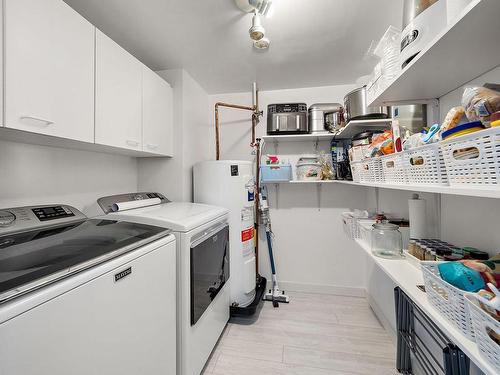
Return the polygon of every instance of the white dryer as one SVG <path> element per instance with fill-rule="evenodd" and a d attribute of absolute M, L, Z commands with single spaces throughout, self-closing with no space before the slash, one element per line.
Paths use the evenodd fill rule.
<path fill-rule="evenodd" d="M 139 223 L 166 227 L 171 229 L 177 240 L 177 373 L 184 375 L 196 375 L 200 374 L 211 352 L 215 346 L 229 318 L 230 299 L 229 238 L 228 210 L 210 205 L 181 202 L 171 202 L 160 193 L 130 193 L 101 198 L 97 201 L 108 217 Z M 130 208 L 121 211 L 119 207 Z"/>

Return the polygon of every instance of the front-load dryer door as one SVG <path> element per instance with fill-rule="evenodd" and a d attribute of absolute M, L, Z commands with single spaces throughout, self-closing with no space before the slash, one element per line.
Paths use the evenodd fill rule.
<path fill-rule="evenodd" d="M 190 247 L 190 297 L 191 325 L 194 325 L 202 315 L 223 287 L 230 276 L 229 263 L 229 225 L 225 223 L 207 230 L 201 237 L 194 239 Z"/>

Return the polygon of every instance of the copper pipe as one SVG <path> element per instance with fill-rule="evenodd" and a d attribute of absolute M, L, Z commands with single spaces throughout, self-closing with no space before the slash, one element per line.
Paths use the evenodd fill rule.
<path fill-rule="evenodd" d="M 255 143 L 255 127 L 253 118 L 258 108 L 254 106 L 246 106 L 240 105 L 221 102 L 217 102 L 215 105 L 215 124 L 216 146 L 216 160 L 220 160 L 220 137 L 219 114 L 219 106 L 224 107 L 251 111 L 255 113 L 252 116 L 252 144 Z"/>

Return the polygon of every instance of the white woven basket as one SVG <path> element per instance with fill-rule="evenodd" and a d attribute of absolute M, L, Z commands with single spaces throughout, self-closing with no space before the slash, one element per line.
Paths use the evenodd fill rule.
<path fill-rule="evenodd" d="M 479 307 L 476 297 L 473 295 L 467 295 L 466 299 L 471 316 L 474 328 L 476 344 L 477 344 L 479 351 L 483 358 L 487 361 L 500 373 L 500 345 L 493 340 L 489 335 L 489 332 L 493 331 L 497 334 L 500 334 L 500 322 L 496 320 Z"/>
<path fill-rule="evenodd" d="M 361 162 L 351 162 L 350 164 L 353 181 L 354 182 L 358 183 L 361 182 L 361 170 L 362 166 Z"/>
<path fill-rule="evenodd" d="M 360 182 L 363 183 L 370 183 L 375 182 L 374 179 L 375 174 L 372 171 L 371 163 L 371 159 L 366 159 L 360 162 Z"/>
<path fill-rule="evenodd" d="M 348 238 L 353 239 L 355 239 L 356 231 L 356 221 L 353 212 L 344 212 L 341 214 L 341 218 L 344 232 Z"/>
<path fill-rule="evenodd" d="M 450 186 L 488 186 L 500 184 L 500 128 L 495 127 L 440 142 Z M 455 157 L 459 155 L 461 150 L 471 150 L 477 152 L 474 154 L 464 155 L 462 160 Z"/>
<path fill-rule="evenodd" d="M 403 162 L 408 181 L 407 182 L 411 184 L 438 185 L 448 185 L 447 175 L 443 157 L 440 149 L 439 144 L 435 143 L 408 150 L 403 152 Z"/>
<path fill-rule="evenodd" d="M 382 163 L 381 157 L 374 157 L 370 159 L 369 158 L 370 164 L 371 182 L 379 183 L 383 183 L 385 181 L 383 172 Z"/>
<path fill-rule="evenodd" d="M 385 183 L 392 184 L 406 184 L 407 182 L 406 171 L 404 167 L 403 160 L 403 153 L 396 153 L 380 157 L 384 178 Z"/>
<path fill-rule="evenodd" d="M 474 341 L 474 332 L 468 306 L 465 300 L 465 296 L 469 293 L 463 291 L 442 280 L 438 269 L 438 265 L 443 262 L 437 262 L 427 261 L 421 263 L 421 267 L 423 274 L 427 297 L 431 304 L 466 336 L 470 339 Z"/>

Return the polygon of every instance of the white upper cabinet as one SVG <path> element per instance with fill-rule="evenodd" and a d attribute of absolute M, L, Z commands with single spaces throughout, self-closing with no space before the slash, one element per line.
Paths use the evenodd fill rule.
<path fill-rule="evenodd" d="M 143 110 L 142 114 L 143 138 L 143 151 L 171 157 L 173 153 L 173 107 L 172 89 L 168 83 L 154 72 L 143 65 Z"/>
<path fill-rule="evenodd" d="M 105 145 L 142 151 L 142 71 L 143 65 L 136 59 L 111 39 L 96 29 L 96 80 L 95 107 L 95 143 Z"/>
<path fill-rule="evenodd" d="M 5 127 L 88 142 L 93 142 L 94 136 L 94 47 L 95 27 L 61 0 L 5 0 L 5 18 Z"/>

